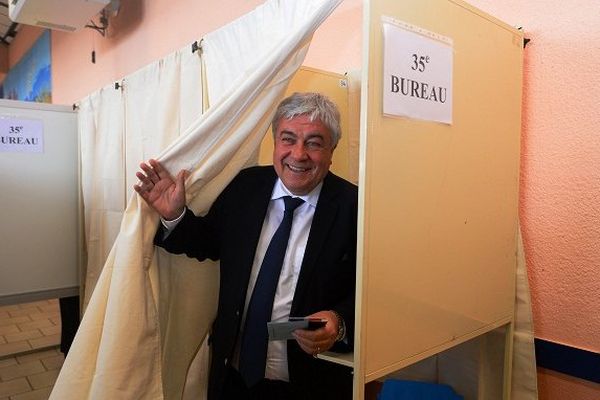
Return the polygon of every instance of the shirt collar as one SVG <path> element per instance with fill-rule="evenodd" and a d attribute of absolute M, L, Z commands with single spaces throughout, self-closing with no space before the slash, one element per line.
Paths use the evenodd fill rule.
<path fill-rule="evenodd" d="M 271 200 L 279 199 L 285 196 L 288 196 L 300 198 L 313 207 L 316 207 L 319 196 L 323 185 L 323 181 L 320 182 L 312 191 L 305 195 L 298 196 L 293 194 L 287 189 L 279 177 L 274 186 L 273 191 L 271 196 Z"/>

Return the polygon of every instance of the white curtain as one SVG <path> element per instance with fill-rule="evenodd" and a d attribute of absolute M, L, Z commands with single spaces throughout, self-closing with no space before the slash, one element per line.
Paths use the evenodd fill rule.
<path fill-rule="evenodd" d="M 112 245 L 118 233 L 126 202 L 125 177 L 123 106 L 122 93 L 110 87 L 100 90 L 81 101 L 79 105 L 78 122 L 80 138 L 81 170 L 85 173 L 81 174 L 81 183 L 83 202 L 85 204 L 84 231 L 88 264 L 84 276 L 84 304 L 88 303 L 91 292 L 85 288 L 93 289 Z"/>
<path fill-rule="evenodd" d="M 132 185 L 136 182 L 135 173 L 139 168 L 140 162 L 158 154 L 181 134 L 202 111 L 201 59 L 198 53 L 192 53 L 190 45 L 126 77 L 115 85 L 108 86 L 79 101 L 78 125 L 80 137 L 82 193 L 83 197 L 87 261 L 84 290 L 84 310 L 87 305 L 105 262 L 119 231 L 127 200 L 133 193 Z"/>
<path fill-rule="evenodd" d="M 200 98 L 185 91 L 192 90 L 180 75 L 188 73 L 200 87 L 199 59 L 180 67 L 185 49 L 124 79 L 122 94 L 103 89 L 108 98 L 95 94 L 80 103 L 81 111 L 107 103 L 122 104 L 118 126 L 126 132 L 119 141 L 122 154 L 109 161 L 106 149 L 82 148 L 82 171 L 100 169 L 100 176 L 112 178 L 119 167 L 124 174 L 113 188 L 93 189 L 103 183 L 89 182 L 82 190 L 91 190 L 86 207 L 86 214 L 98 213 L 100 221 L 119 207 L 96 198 L 107 196 L 106 190 L 115 190 L 122 201 L 130 191 L 137 163 L 152 156 L 160 159 L 172 175 L 184 167 L 192 173 L 186 183 L 189 204 L 196 213 L 205 212 L 216 196 L 241 168 L 251 162 L 266 130 L 275 107 L 281 98 L 290 79 L 304 58 L 313 32 L 341 0 L 272 0 L 231 24 L 204 37 L 202 44 L 210 106 L 202 116 Z M 79 330 L 51 395 L 50 399 L 148 399 L 181 398 L 186 372 L 207 331 L 214 314 L 218 271 L 213 265 L 199 265 L 194 261 L 156 251 L 151 243 L 159 219 L 137 195 L 132 195 L 123 214 L 119 232 L 97 279 Z M 115 134 L 94 116 L 82 116 L 82 126 L 91 127 L 90 140 L 103 144 L 104 135 Z M 93 246 L 87 253 L 97 253 L 100 260 L 112 233 L 101 229 L 105 242 L 89 241 L 97 234 L 86 226 L 86 241 Z M 196 378 L 194 392 L 205 393 L 206 368 L 198 368 L 204 375 Z M 166 66 L 172 62 L 179 65 L 179 75 Z M 89 153 L 97 155 L 95 159 L 84 159 Z M 140 97 L 129 98 L 130 91 Z M 89 289 L 96 279 L 90 278 Z"/>

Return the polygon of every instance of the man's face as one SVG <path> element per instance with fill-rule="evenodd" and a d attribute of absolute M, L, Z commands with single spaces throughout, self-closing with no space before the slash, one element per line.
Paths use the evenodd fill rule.
<path fill-rule="evenodd" d="M 302 115 L 289 119 L 282 119 L 275 134 L 274 141 L 273 163 L 276 171 L 286 188 L 296 195 L 305 195 L 317 186 L 323 179 L 327 173 L 332 161 L 333 143 L 330 131 L 319 120 L 311 121 L 307 115 Z"/>

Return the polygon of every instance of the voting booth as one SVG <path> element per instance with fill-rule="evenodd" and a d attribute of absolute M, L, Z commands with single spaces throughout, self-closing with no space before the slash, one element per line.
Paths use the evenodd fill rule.
<path fill-rule="evenodd" d="M 472 376 L 455 376 L 455 385 L 470 393 L 465 398 L 492 399 L 509 398 L 512 332 L 517 257 L 518 205 L 523 37 L 520 31 L 459 0 L 413 0 L 405 1 L 374 0 L 364 2 L 363 60 L 360 125 L 359 212 L 355 352 L 349 355 L 328 354 L 322 357 L 354 367 L 354 400 L 364 399 L 366 385 L 436 355 L 451 352 L 454 368 L 459 369 L 465 364 L 474 364 Z"/>
<path fill-rule="evenodd" d="M 319 357 L 354 368 L 354 400 L 365 399 L 365 385 L 392 377 L 423 379 L 429 366 L 444 370 L 432 378 L 450 385 L 466 399 L 510 399 L 511 346 L 517 258 L 518 206 L 523 35 L 517 30 L 461 1 L 443 0 L 398 2 L 379 0 L 364 3 L 364 61 L 360 79 L 304 67 L 298 71 L 287 91 L 321 91 L 333 99 L 340 108 L 343 136 L 335 152 L 332 171 L 355 183 L 358 173 L 360 210 L 359 217 L 355 352 L 348 354 L 324 353 Z M 268 133 L 261 147 L 260 163 L 271 164 L 272 138 Z M 358 124 L 361 138 L 354 136 Z"/>
<path fill-rule="evenodd" d="M 71 108 L 64 106 L 7 100 L 0 100 L 0 205 L 0 239 L 0 305 L 12 304 L 79 295 L 79 269 L 82 245 L 79 226 L 79 195 L 77 147 L 77 114 Z"/>

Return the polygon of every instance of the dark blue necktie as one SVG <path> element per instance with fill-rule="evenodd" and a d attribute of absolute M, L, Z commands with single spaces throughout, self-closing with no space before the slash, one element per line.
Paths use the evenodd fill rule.
<path fill-rule="evenodd" d="M 285 204 L 284 218 L 273 236 L 265 254 L 253 292 L 247 309 L 245 327 L 243 335 L 240 356 L 240 372 L 248 387 L 252 387 L 264 377 L 268 344 L 268 336 L 267 323 L 271 318 L 274 297 L 286 250 L 292 224 L 294 210 L 305 201 L 285 195 L 283 199 Z"/>

